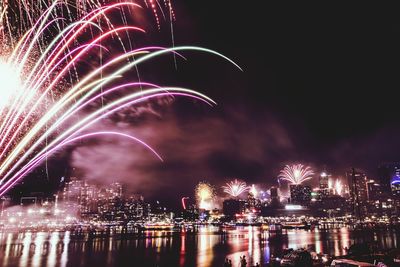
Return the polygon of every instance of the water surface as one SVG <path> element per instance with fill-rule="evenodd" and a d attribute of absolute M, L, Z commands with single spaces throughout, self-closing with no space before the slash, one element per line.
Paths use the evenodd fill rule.
<path fill-rule="evenodd" d="M 265 265 L 269 262 L 271 255 L 279 253 L 286 248 L 308 248 L 320 253 L 325 253 L 336 256 L 345 254 L 345 248 L 355 243 L 373 242 L 383 249 L 392 248 L 398 248 L 400 240 L 400 234 L 394 230 L 387 230 L 355 232 L 345 227 L 338 229 L 318 230 L 291 230 L 285 231 L 281 234 L 273 234 L 256 227 L 239 227 L 222 231 L 216 227 L 201 227 L 195 232 L 148 231 L 140 238 L 135 237 L 125 238 L 117 237 L 97 238 L 90 240 L 75 240 L 69 232 L 5 233 L 0 233 L 0 266 L 7 267 L 68 267 L 94 267 L 155 266 L 222 266 L 225 257 L 231 258 L 234 266 L 238 266 L 239 257 L 245 254 L 250 265 L 259 262 L 261 266 Z"/>

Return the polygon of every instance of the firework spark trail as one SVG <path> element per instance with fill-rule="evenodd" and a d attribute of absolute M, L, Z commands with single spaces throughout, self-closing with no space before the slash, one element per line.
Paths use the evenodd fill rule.
<path fill-rule="evenodd" d="M 250 190 L 250 187 L 247 186 L 245 182 L 238 181 L 236 178 L 235 180 L 230 182 L 225 185 L 227 186 L 222 186 L 223 189 L 225 193 L 226 193 L 233 197 L 237 197 L 243 193 Z"/>
<path fill-rule="evenodd" d="M 0 187 L 0 196 L 6 192 L 14 186 L 21 179 L 27 174 L 40 164 L 47 156 L 51 155 L 58 150 L 67 145 L 83 139 L 97 137 L 95 136 L 103 135 L 114 136 L 112 135 L 123 137 L 134 141 L 142 145 L 149 150 L 158 158 L 162 161 L 164 160 L 162 158 L 153 148 L 143 141 L 133 136 L 119 132 L 105 131 L 100 132 L 92 132 L 75 137 L 64 141 L 57 146 L 51 149 L 44 154 L 32 161 L 28 164 L 23 167 L 15 176 L 8 180 L 5 184 Z"/>
<path fill-rule="evenodd" d="M 288 181 L 291 185 L 292 184 L 298 185 L 312 178 L 314 174 L 313 170 L 309 166 L 305 166 L 301 164 L 296 164 L 292 165 L 286 165 L 283 170 L 282 169 L 278 177 L 282 180 Z"/>
<path fill-rule="evenodd" d="M 141 7 L 135 3 L 123 2 L 99 8 L 89 13 L 81 19 L 82 24 L 89 23 L 95 24 L 92 22 L 99 17 L 102 16 L 109 22 L 108 17 L 104 14 L 108 11 L 112 9 L 119 8 L 123 6 L 136 7 Z M 86 25 L 82 25 L 79 29 L 75 29 L 78 23 L 76 23 L 69 26 L 73 28 L 67 34 L 74 33 L 69 39 L 63 46 L 63 49 L 57 50 L 62 43 L 63 42 L 59 42 L 57 46 L 53 50 L 54 52 L 47 57 L 52 58 L 52 62 L 45 62 L 45 64 L 41 64 L 42 68 L 52 64 L 58 57 L 68 46 L 72 41 L 74 41 L 76 36 L 84 29 Z M 56 6 L 64 2 L 60 1 L 55 1 L 53 4 L 40 18 L 44 18 L 41 24 L 38 26 L 40 19 L 35 23 L 33 29 L 36 27 L 39 27 L 40 33 L 35 35 L 37 40 L 40 34 L 47 26 L 43 26 L 45 20 L 49 17 L 51 13 L 50 11 L 56 8 Z M 22 45 L 22 48 L 26 45 L 29 36 L 32 34 L 33 30 L 30 30 L 28 35 L 25 39 L 24 45 Z M 64 37 L 62 33 L 53 40 L 52 44 L 56 43 L 57 39 L 61 37 L 66 38 L 67 36 Z M 49 45 L 47 49 L 40 59 L 44 58 L 45 54 L 49 51 L 52 45 Z M 40 65 L 41 60 L 39 60 L 34 69 Z M 30 51 L 34 42 L 30 42 L 31 44 L 28 49 Z M 44 79 L 34 79 L 43 83 Z M 24 96 L 24 100 L 29 100 L 29 97 Z M 29 53 L 24 53 L 26 58 Z M 54 79 L 54 85 L 57 81 L 57 79 Z M 86 49 L 79 54 L 85 53 Z M 42 84 L 40 83 L 35 87 L 38 87 Z M 29 101 L 25 101 L 26 106 Z M 87 22 L 83 21 L 88 18 Z M 25 50 L 20 48 L 20 52 L 21 51 Z M 59 77 L 63 76 L 60 73 Z M 32 93 L 36 90 L 31 90 Z M 56 55 L 53 54 L 58 51 Z M 36 72 L 31 71 L 32 74 Z M 71 64 L 75 64 L 72 61 Z M 65 32 L 68 28 L 64 30 Z M 78 55 L 76 58 L 80 57 Z M 117 30 L 114 31 L 117 33 Z M 47 89 L 51 89 L 50 87 Z"/>
<path fill-rule="evenodd" d="M 26 123 L 30 116 L 36 109 L 49 91 L 51 91 L 56 84 L 61 78 L 66 71 L 78 60 L 83 53 L 87 51 L 88 48 L 84 48 L 77 56 L 75 56 L 73 60 L 66 65 L 60 73 L 58 73 L 56 77 L 46 89 L 45 91 L 39 98 L 32 107 L 28 113 L 23 121 L 19 123 L 20 125 L 16 132 L 19 132 L 22 126 Z M 14 119 L 8 128 L 8 132 L 5 132 L 4 136 L 7 136 L 9 132 L 13 129 L 18 120 L 16 119 L 20 116 L 31 99 L 32 95 L 32 91 L 33 93 L 35 88 L 29 90 L 31 93 L 26 99 L 24 103 L 19 107 L 19 114 L 13 117 Z M 100 39 L 104 38 L 104 37 L 112 34 L 117 30 L 112 30 L 102 35 L 96 39 L 88 46 L 89 48 Z M 14 134 L 9 143 L 12 142 L 15 137 Z M 136 27 L 130 27 L 128 28 L 135 29 L 139 29 Z M 127 29 L 128 27 L 121 27 L 121 29 Z M 18 152 L 18 150 L 15 150 L 14 153 Z M 1 173 L 1 165 L 0 167 L 0 175 Z M 36 38 L 33 40 L 36 41 Z"/>
<path fill-rule="evenodd" d="M 215 54 L 227 60 L 236 66 L 240 69 L 241 68 L 228 58 L 214 51 L 207 49 L 196 47 L 177 47 L 172 49 L 167 49 L 160 51 L 155 52 L 150 55 L 145 56 L 131 63 L 126 65 L 111 75 L 111 77 L 119 75 L 129 69 L 133 66 L 151 58 L 161 55 L 168 52 L 174 51 L 187 50 L 191 50 L 202 51 L 210 53 Z M 35 131 L 31 132 L 27 139 L 30 140 L 34 134 L 37 134 L 37 128 Z M 19 152 L 23 148 L 20 148 L 26 144 L 23 141 L 20 145 L 19 151 L 14 150 L 13 153 Z M 95 87 L 92 91 L 98 90 L 101 86 L 105 84 L 104 82 L 99 85 Z M 55 115 L 52 112 L 45 114 L 51 117 Z M 120 103 L 126 99 L 120 99 L 117 103 L 113 103 L 116 104 L 122 104 Z M 206 98 L 211 102 L 214 102 L 205 96 L 200 94 L 201 97 Z M 29 152 L 33 150 L 36 146 L 31 146 Z M 47 134 L 42 135 L 42 139 L 49 134 L 45 133 Z M 192 93 L 197 93 L 194 91 L 189 91 Z M 26 155 L 22 158 L 24 159 L 28 156 Z M 1 166 L 0 167 L 0 175 L 1 173 Z M 75 89 L 73 88 L 70 90 L 72 91 Z M 82 119 L 80 125 L 82 125 Z M 127 55 L 122 55 L 125 57 Z M 75 129 L 77 126 L 75 124 Z M 43 127 L 43 122 L 42 125 Z"/>
<path fill-rule="evenodd" d="M 46 89 L 46 91 L 36 100 L 34 105 L 33 105 L 28 113 L 25 117 L 23 121 L 19 123 L 19 126 L 16 132 L 18 132 L 23 126 L 27 121 L 30 116 L 36 109 L 47 94 L 56 84 L 61 78 L 64 73 L 71 67 L 72 67 L 75 62 L 75 59 L 78 59 L 81 55 L 82 53 L 86 52 L 87 47 L 86 49 L 85 47 L 78 55 L 74 57 L 73 61 L 69 62 L 65 68 L 59 73 L 58 73 L 56 77 Z M 16 116 L 8 130 L 5 134 L 6 137 L 17 121 L 18 116 L 22 113 L 25 107 L 29 102 L 30 98 L 28 96 L 27 99 L 24 103 L 19 109 L 20 109 L 20 113 Z M 106 35 L 110 35 L 114 33 L 114 30 L 109 31 Z M 9 142 L 10 143 L 15 138 L 16 134 L 14 134 Z M 121 29 L 126 29 L 129 27 L 124 27 Z M 131 27 L 132 29 L 136 29 L 136 27 Z M 92 47 L 91 43 L 88 47 Z M 18 153 L 18 150 L 14 151 Z M 1 170 L 1 166 L 0 165 L 0 170 Z M 34 90 L 30 90 L 31 92 Z M 32 97 L 32 93 L 30 96 Z M 104 35 L 100 36 L 103 37 Z M 98 39 L 94 40 L 97 41 Z M 1 171 L 0 172 L 1 175 Z"/>
<path fill-rule="evenodd" d="M 105 11 L 115 7 L 118 6 L 123 5 L 121 4 L 116 4 L 109 7 L 101 9 L 101 11 L 99 8 L 99 13 L 103 14 Z M 58 78 L 62 76 L 62 73 L 59 73 L 56 80 L 55 78 L 51 85 L 47 89 L 47 91 L 53 88 L 51 87 L 60 79 Z M 82 27 L 70 38 L 74 38 L 77 34 L 77 33 L 83 29 L 84 25 Z M 102 35 L 102 36 L 93 42 L 92 43 L 92 44 L 99 40 L 99 39 L 104 38 L 105 35 Z M 69 66 L 66 66 L 66 68 L 64 68 L 64 71 L 71 65 L 75 62 L 70 62 Z M 92 16 L 91 20 L 98 16 L 98 14 L 96 14 Z M 86 51 L 81 51 L 81 53 L 77 56 L 74 58 L 76 59 L 78 58 L 80 54 L 84 53 Z M 107 33 L 107 35 L 112 33 L 117 30 L 113 30 L 113 31 Z M 126 26 L 125 28 L 121 28 L 126 30 L 127 28 Z M 138 29 L 135 27 L 131 28 L 134 29 Z M 67 44 L 72 41 L 70 40 Z M 43 93 L 42 97 L 44 95 Z M 87 77 L 90 78 L 92 77 Z M 132 4 L 131 2 L 130 4 Z M 39 102 L 38 100 L 37 102 Z M 65 45 L 64 46 L 65 48 Z"/>
<path fill-rule="evenodd" d="M 54 23 L 58 23 L 58 19 L 52 19 L 51 12 L 56 8 L 57 0 L 41 16 L 41 21 L 36 21 L 33 27 L 24 34 L 11 53 L 1 56 L 6 58 L 6 67 L 16 66 L 21 79 L 21 88 L 6 88 L 18 91 L 10 106 L 0 109 L 6 116 L 1 116 L 0 129 L 2 136 L 0 143 L 0 195 L 4 194 L 16 183 L 40 164 L 43 160 L 60 148 L 79 139 L 95 136 L 101 133 L 87 133 L 76 136 L 81 132 L 101 119 L 119 110 L 156 97 L 175 96 L 181 96 L 188 97 L 202 101 L 210 105 L 215 105 L 214 101 L 204 95 L 189 89 L 171 87 L 165 88 L 149 83 L 124 83 L 102 91 L 103 86 L 108 86 L 120 78 L 129 70 L 137 65 L 164 54 L 171 54 L 180 56 L 179 51 L 191 50 L 209 53 L 219 56 L 232 63 L 240 69 L 240 67 L 228 58 L 214 51 L 204 48 L 188 46 L 171 48 L 149 47 L 128 51 L 114 57 L 104 64 L 85 75 L 75 83 L 69 84 L 65 87 L 59 88 L 59 82 L 66 77 L 80 60 L 84 61 L 86 53 L 96 48 L 108 48 L 98 43 L 122 31 L 132 30 L 144 32 L 141 28 L 130 26 L 115 27 L 104 29 L 93 21 L 101 16 L 106 17 L 106 12 L 116 7 L 138 5 L 131 3 L 120 3 L 99 8 L 89 13 L 82 19 L 66 26 L 48 45 L 43 51 L 37 61 L 34 55 L 34 50 L 40 39 L 44 38 L 46 30 Z M 109 95 L 114 91 L 127 88 L 131 89 L 138 85 L 153 87 L 139 92 L 135 92 L 111 101 L 106 105 L 91 112 L 83 118 L 66 127 L 66 123 L 74 119 L 73 115 L 104 96 Z M 77 42 L 77 37 L 91 27 L 97 28 L 101 33 L 85 44 L 75 47 L 71 45 Z M 42 110 L 42 100 L 55 91 L 60 95 L 48 109 Z M 117 69 L 104 77 L 98 75 L 110 67 Z M 126 64 L 120 64 L 125 60 L 134 56 L 139 57 Z M 156 152 L 142 141 L 135 139 L 153 152 Z M 27 66 L 32 59 L 36 63 L 32 66 Z M 114 132 L 107 132 L 111 134 L 119 134 Z"/>
<path fill-rule="evenodd" d="M 7 28 L 10 35 L 12 30 L 11 23 L 8 16 L 12 15 L 19 18 L 18 19 L 19 26 L 18 31 L 22 32 L 26 29 L 31 27 L 43 11 L 47 9 L 54 0 L 37 0 L 34 5 L 24 0 L 14 0 L 12 5 L 8 0 L 0 0 L 0 32 L 2 28 Z M 64 6 L 70 18 L 74 17 L 73 13 L 70 9 L 74 9 L 77 15 L 81 17 L 93 10 L 102 6 L 102 3 L 119 2 L 123 2 L 123 0 L 108 1 L 90 0 L 76 0 L 75 2 L 70 0 L 55 0 Z M 175 12 L 173 8 L 171 0 L 163 0 L 164 5 L 160 4 L 160 1 L 156 0 L 138 0 L 145 4 L 145 7 L 151 10 L 158 27 L 159 29 L 161 25 L 159 17 L 160 12 L 165 21 L 168 17 L 164 15 L 164 11 L 171 13 L 171 21 L 175 21 Z M 64 13 L 61 8 L 58 13 Z M 9 38 L 12 38 L 11 34 Z"/>

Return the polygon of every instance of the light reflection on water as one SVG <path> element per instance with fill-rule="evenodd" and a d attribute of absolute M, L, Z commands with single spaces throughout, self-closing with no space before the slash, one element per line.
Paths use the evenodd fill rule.
<path fill-rule="evenodd" d="M 307 248 L 320 253 L 326 253 L 332 255 L 345 255 L 345 249 L 355 243 L 374 242 L 381 248 L 396 248 L 400 237 L 396 231 L 390 230 L 385 230 L 373 232 L 353 232 L 346 228 L 323 230 L 289 230 L 281 234 L 277 234 L 261 231 L 259 227 L 250 227 L 239 227 L 223 231 L 216 227 L 199 227 L 197 233 L 186 232 L 146 231 L 142 237 L 138 238 L 98 238 L 91 240 L 73 240 L 69 232 L 5 233 L 0 233 L 0 265 L 6 267 L 45 267 L 94 266 L 103 267 L 112 266 L 221 266 L 226 256 L 232 260 L 233 266 L 238 266 L 240 257 L 245 255 L 250 266 L 258 262 L 262 265 L 268 263 L 271 255 L 279 253 L 286 248 Z"/>

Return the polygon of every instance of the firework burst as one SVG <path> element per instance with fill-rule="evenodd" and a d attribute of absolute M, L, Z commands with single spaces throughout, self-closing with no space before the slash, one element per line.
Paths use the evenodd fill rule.
<path fill-rule="evenodd" d="M 286 181 L 287 181 L 291 184 L 295 184 L 298 185 L 312 178 L 314 173 L 311 168 L 312 167 L 301 165 L 303 164 L 295 164 L 293 165 L 286 165 L 279 175 L 279 179 Z"/>
<path fill-rule="evenodd" d="M 187 46 L 170 48 L 156 47 L 144 47 L 128 50 L 121 48 L 121 52 L 115 52 L 115 39 L 123 46 L 123 40 L 119 37 L 124 33 L 133 39 L 133 34 L 145 34 L 142 28 L 130 25 L 115 25 L 111 23 L 109 14 L 114 11 L 121 12 L 122 8 L 139 9 L 140 5 L 129 2 L 122 2 L 98 7 L 84 15 L 81 19 L 67 23 L 69 18 L 54 18 L 62 1 L 55 1 L 32 23 L 33 25 L 10 50 L 0 50 L 0 76 L 2 84 L 0 91 L 0 152 L 0 197 L 21 179 L 58 150 L 79 140 L 104 135 L 117 135 L 142 144 L 161 159 L 159 155 L 147 144 L 133 136 L 112 131 L 90 132 L 90 127 L 104 118 L 127 107 L 140 104 L 155 98 L 184 96 L 204 102 L 212 106 L 216 103 L 206 96 L 193 90 L 175 87 L 161 87 L 157 85 L 134 80 L 128 82 L 123 78 L 125 74 L 139 65 L 156 57 L 168 54 L 180 55 L 184 50 L 200 51 L 218 55 L 233 63 L 231 60 L 216 52 L 203 48 Z M 93 61 L 93 57 L 98 57 L 98 61 L 88 67 L 86 62 Z M 59 20 L 63 20 L 63 28 L 60 24 Z"/>
<path fill-rule="evenodd" d="M 250 193 L 255 197 L 259 196 L 258 195 L 258 191 L 255 185 L 253 183 L 251 187 L 249 190 Z"/>
<path fill-rule="evenodd" d="M 243 193 L 250 190 L 250 188 L 245 184 L 247 183 L 239 181 L 236 179 L 232 181 L 225 184 L 227 185 L 223 186 L 222 187 L 223 191 L 233 197 L 237 197 Z"/>
<path fill-rule="evenodd" d="M 212 201 L 215 195 L 215 191 L 213 186 L 206 182 L 200 182 L 196 187 L 195 192 L 198 205 L 200 209 L 210 209 L 211 207 Z"/>
<path fill-rule="evenodd" d="M 41 15 L 52 3 L 57 2 L 59 3 L 56 11 L 57 15 L 66 16 L 70 18 L 77 16 L 83 16 L 91 11 L 100 7 L 106 3 L 116 3 L 129 2 L 122 0 L 103 0 L 105 1 L 97 0 L 23 0 L 0 0 L 0 29 L 5 28 L 10 32 L 21 32 L 33 26 L 35 22 Z M 171 22 L 175 21 L 175 12 L 171 0 L 137 0 L 136 3 L 141 4 L 152 12 L 158 27 L 160 29 L 162 20 Z M 121 17 L 125 22 L 130 11 L 131 10 L 121 10 Z"/>
<path fill-rule="evenodd" d="M 343 184 L 341 180 L 337 179 L 335 182 L 335 188 L 334 186 L 336 194 L 341 196 L 343 192 Z"/>

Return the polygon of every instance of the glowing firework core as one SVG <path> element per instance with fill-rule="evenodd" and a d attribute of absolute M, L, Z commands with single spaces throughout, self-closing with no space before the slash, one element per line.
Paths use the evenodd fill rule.
<path fill-rule="evenodd" d="M 8 102 L 9 103 L 13 96 L 15 96 L 20 90 L 22 86 L 21 79 L 19 74 L 17 70 L 12 66 L 0 58 L 0 110 L 7 106 Z"/>

